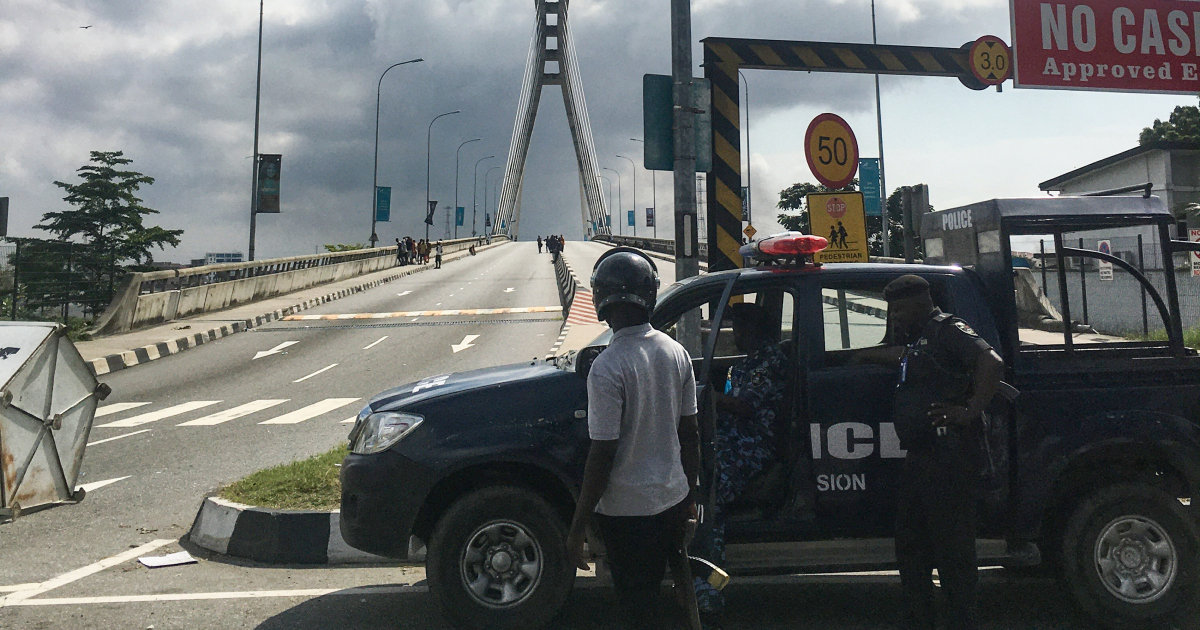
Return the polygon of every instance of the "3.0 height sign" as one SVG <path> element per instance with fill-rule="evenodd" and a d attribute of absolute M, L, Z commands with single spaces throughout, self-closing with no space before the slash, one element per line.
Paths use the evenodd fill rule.
<path fill-rule="evenodd" d="M 1200 89 L 1200 3 L 1186 0 L 1090 0 L 1062 3 L 1033 0 L 1010 0 L 1015 62 L 1015 83 L 1017 87 L 1146 92 L 1197 93 Z"/>

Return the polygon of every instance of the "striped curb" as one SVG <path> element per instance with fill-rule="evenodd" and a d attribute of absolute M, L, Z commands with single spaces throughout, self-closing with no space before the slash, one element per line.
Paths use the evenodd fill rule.
<path fill-rule="evenodd" d="M 269 564 L 338 564 L 393 563 L 394 560 L 353 549 L 343 539 L 340 532 L 340 511 L 275 510 L 244 505 L 215 497 L 205 497 L 187 537 L 193 544 L 221 555 L 248 559 Z"/>
<path fill-rule="evenodd" d="M 886 309 L 858 304 L 847 300 L 846 305 L 848 310 L 886 320 L 887 318 L 887 313 Z M 826 304 L 834 306 L 839 306 L 840 304 L 836 297 L 822 296 L 822 300 Z"/>
<path fill-rule="evenodd" d="M 87 361 L 94 375 L 99 376 L 176 354 L 185 350 L 237 333 L 246 331 L 314 307 L 388 283 L 403 277 L 435 268 L 430 264 L 411 269 L 407 269 L 381 279 L 339 290 L 283 309 L 224 325 L 176 339 L 149 345 Z M 463 255 L 445 259 L 446 263 L 467 256 L 465 249 Z M 477 249 L 477 251 L 502 245 L 505 241 Z"/>

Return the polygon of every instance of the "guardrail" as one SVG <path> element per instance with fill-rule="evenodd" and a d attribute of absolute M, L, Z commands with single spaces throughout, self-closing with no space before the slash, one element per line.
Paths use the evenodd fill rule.
<path fill-rule="evenodd" d="M 230 263 L 163 271 L 130 273 L 123 278 L 111 302 L 97 322 L 92 334 L 103 335 L 116 334 L 159 323 L 202 313 L 211 312 L 397 266 L 396 246 L 271 259 L 240 263 Z M 445 254 L 466 250 L 487 237 L 442 241 Z"/>
<path fill-rule="evenodd" d="M 553 260 L 557 285 L 564 314 L 569 313 L 574 301 L 576 289 L 576 283 L 561 254 L 555 253 Z"/>
<path fill-rule="evenodd" d="M 675 240 L 613 235 L 597 235 L 592 240 L 601 241 L 607 241 L 619 245 L 634 247 L 641 249 L 675 256 Z M 700 259 L 706 261 L 708 256 L 708 244 L 701 241 L 698 245 L 698 251 Z"/>

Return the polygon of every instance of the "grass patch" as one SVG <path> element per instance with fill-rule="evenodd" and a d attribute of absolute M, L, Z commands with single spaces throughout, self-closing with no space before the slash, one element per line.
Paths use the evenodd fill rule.
<path fill-rule="evenodd" d="M 1184 345 L 1191 348 L 1200 349 L 1200 327 L 1184 329 Z M 1165 330 L 1154 330 L 1148 335 L 1135 334 L 1130 336 L 1135 339 L 1153 341 L 1167 341 L 1167 334 Z"/>
<path fill-rule="evenodd" d="M 221 498 L 240 503 L 274 509 L 297 509 L 330 510 L 337 508 L 340 503 L 340 491 L 339 466 L 348 453 L 347 445 L 341 445 L 326 453 L 314 456 L 307 459 L 276 466 L 258 471 L 228 486 L 221 488 L 218 494 Z"/>

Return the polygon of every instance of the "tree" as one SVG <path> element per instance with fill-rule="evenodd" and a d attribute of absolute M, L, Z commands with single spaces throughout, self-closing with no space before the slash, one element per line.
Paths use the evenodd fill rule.
<path fill-rule="evenodd" d="M 325 244 L 324 247 L 328 252 L 333 253 L 361 250 L 366 248 L 366 245 L 361 243 L 353 244 L 342 244 Z"/>
<path fill-rule="evenodd" d="M 1200 107 L 1194 106 L 1177 106 L 1171 114 L 1167 122 L 1156 119 L 1152 125 L 1143 129 L 1138 140 L 1142 146 L 1159 141 L 1200 141 Z"/>
<path fill-rule="evenodd" d="M 135 171 L 119 169 L 132 162 L 119 151 L 109 152 L 91 151 L 89 163 L 77 169 L 83 182 L 72 184 L 57 181 L 53 183 L 67 192 L 63 200 L 76 208 L 56 212 L 48 212 L 43 215 L 42 222 L 34 227 L 52 233 L 59 241 L 67 241 L 79 236 L 86 243 L 104 251 L 111 251 L 118 265 L 130 260 L 135 265 L 146 265 L 153 261 L 152 249 L 178 246 L 183 230 L 169 230 L 156 226 L 146 227 L 143 222 L 144 217 L 158 212 L 145 206 L 136 194 L 143 185 L 153 185 L 153 178 Z"/>

